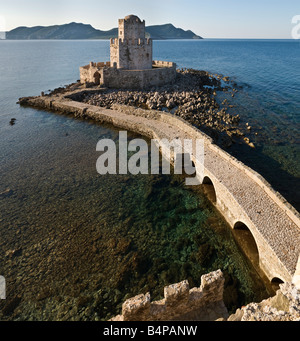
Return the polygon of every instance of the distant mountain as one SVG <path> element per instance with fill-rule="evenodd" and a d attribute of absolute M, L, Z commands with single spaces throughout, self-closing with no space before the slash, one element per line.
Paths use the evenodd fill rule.
<path fill-rule="evenodd" d="M 19 27 L 6 33 L 6 39 L 15 40 L 25 40 L 48 39 L 64 39 L 68 40 L 75 39 L 108 39 L 118 37 L 118 29 L 116 28 L 106 31 L 97 30 L 90 25 L 79 23 L 73 23 L 68 24 L 51 26 L 46 27 L 42 26 L 30 27 Z M 182 29 L 174 27 L 172 24 L 166 24 L 164 25 L 146 26 L 146 36 L 156 40 L 171 39 L 202 39 L 202 37 L 198 36 L 190 30 L 186 31 Z"/>
<path fill-rule="evenodd" d="M 197 35 L 190 30 L 186 31 L 182 30 L 184 29 L 174 27 L 172 24 L 166 24 L 164 25 L 158 25 L 150 26 L 146 27 L 146 31 L 152 39 L 160 40 L 163 39 L 203 39 L 203 38 Z"/>

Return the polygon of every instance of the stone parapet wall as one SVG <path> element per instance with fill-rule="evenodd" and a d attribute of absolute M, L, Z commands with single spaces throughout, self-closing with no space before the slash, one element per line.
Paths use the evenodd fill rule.
<path fill-rule="evenodd" d="M 196 139 L 204 139 L 207 144 L 208 148 L 210 148 L 224 159 L 239 169 L 243 172 L 253 180 L 265 191 L 267 195 L 271 197 L 273 201 L 283 209 L 285 213 L 289 216 L 300 229 L 300 214 L 279 192 L 275 191 L 271 185 L 258 173 L 222 149 L 218 146 L 214 144 L 212 139 L 208 136 L 194 127 L 183 119 L 170 114 L 161 112 L 161 120 L 165 122 L 169 123 L 185 131 Z M 133 108 L 129 107 L 132 112 Z M 113 107 L 116 109 L 118 107 Z M 146 112 L 148 110 L 143 110 Z M 123 106 L 119 106 L 120 108 Z"/>
<path fill-rule="evenodd" d="M 110 67 L 110 62 L 105 63 L 103 62 L 98 63 L 90 62 L 90 64 L 82 67 L 80 67 L 80 80 L 82 84 L 88 84 L 101 85 L 103 81 L 103 69 L 106 67 Z"/>
<path fill-rule="evenodd" d="M 113 38 L 110 39 L 110 43 L 111 47 L 113 44 L 116 48 L 117 47 L 123 44 L 126 46 L 127 45 L 151 45 L 153 44 L 153 40 L 150 38 L 129 39 Z"/>
<path fill-rule="evenodd" d="M 197 320 L 215 320 L 219 318 L 228 318 L 228 312 L 223 302 L 224 284 L 225 280 L 222 272 L 219 270 L 206 275 L 201 276 L 201 284 L 200 288 L 196 288 L 190 289 L 188 281 L 184 281 L 180 283 L 171 285 L 164 288 L 164 299 L 157 301 L 151 302 L 150 292 L 144 295 L 139 295 L 126 301 L 123 305 L 122 310 L 122 315 L 117 316 L 110 321 L 155 321 L 178 320 L 185 320 L 192 316 L 197 316 Z M 209 306 L 209 311 L 206 310 Z"/>
<path fill-rule="evenodd" d="M 162 61 L 155 61 L 155 59 L 152 63 L 153 67 L 163 68 L 167 67 L 172 68 L 176 68 L 176 63 L 172 62 Z"/>
<path fill-rule="evenodd" d="M 300 229 L 300 215 L 298 211 L 290 204 L 287 201 L 279 192 L 275 191 L 269 183 L 258 173 L 216 145 L 214 144 L 212 139 L 204 133 L 200 131 L 187 122 L 183 119 L 167 113 L 159 112 L 160 116 L 160 120 L 171 124 L 176 127 L 185 131 L 191 136 L 205 140 L 209 147 L 211 149 L 217 153 L 224 159 L 229 162 L 242 171 L 259 185 L 284 211 L 295 223 Z M 149 110 L 137 109 L 130 107 L 116 104 L 114 107 L 115 110 L 121 110 L 124 112 L 133 114 L 133 110 L 137 110 L 141 113 L 142 112 L 149 115 Z"/>
<path fill-rule="evenodd" d="M 151 294 L 139 295 L 128 300 L 122 305 L 122 314 L 111 319 L 110 321 L 174 321 L 178 320 L 183 321 L 187 320 L 192 321 L 228 321 L 232 322 L 237 321 L 300 321 L 300 289 L 291 283 L 285 283 L 280 285 L 280 289 L 276 292 L 276 295 L 258 303 L 250 303 L 245 306 L 240 308 L 233 314 L 229 316 L 227 309 L 223 303 L 224 280 L 223 273 L 219 270 L 203 276 L 202 275 L 200 288 L 196 288 L 190 289 L 188 281 L 185 281 L 165 287 L 163 300 L 151 302 Z"/>
<path fill-rule="evenodd" d="M 298 260 L 296 268 L 296 270 L 293 277 L 292 282 L 299 291 L 300 289 L 300 254 Z"/>

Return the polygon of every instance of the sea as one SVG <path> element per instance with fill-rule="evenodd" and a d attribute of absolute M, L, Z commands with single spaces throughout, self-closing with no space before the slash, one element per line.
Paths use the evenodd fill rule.
<path fill-rule="evenodd" d="M 206 197 L 202 188 L 187 188 L 183 178 L 177 175 L 99 175 L 96 170 L 97 153 L 96 146 L 100 139 L 108 138 L 118 142 L 119 131 L 111 126 L 20 106 L 16 103 L 20 97 L 33 96 L 76 82 L 79 78 L 79 68 L 91 61 L 109 61 L 109 41 L 17 41 L 1 40 L 0 45 L 0 274 L 6 278 L 6 300 L 0 301 L 0 320 L 37 321 L 104 321 L 120 313 L 125 300 L 139 294 L 150 292 L 152 300 L 162 299 L 164 287 L 188 279 L 191 288 L 200 285 L 202 275 L 219 269 L 223 271 L 225 279 L 224 301 L 230 312 L 250 302 L 258 302 L 270 296 L 271 292 L 265 280 L 248 261 L 227 224 Z M 300 167 L 300 42 L 296 40 L 228 40 L 206 39 L 154 41 L 154 59 L 175 62 L 179 68 L 193 68 L 228 77 L 235 82 L 237 91 L 234 97 L 229 99 L 232 113 L 241 115 L 241 125 L 251 125 L 250 137 L 256 149 L 238 143 L 225 150 L 257 171 L 299 211 Z M 129 132 L 129 141 L 139 136 Z"/>

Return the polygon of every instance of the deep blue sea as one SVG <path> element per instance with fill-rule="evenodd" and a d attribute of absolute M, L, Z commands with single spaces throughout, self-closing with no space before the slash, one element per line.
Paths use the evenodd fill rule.
<path fill-rule="evenodd" d="M 99 320 L 109 318 L 119 313 L 123 300 L 149 290 L 155 299 L 160 298 L 164 286 L 189 278 L 191 286 L 199 286 L 201 275 L 220 268 L 226 274 L 225 302 L 231 310 L 254 300 L 260 300 L 268 295 L 262 282 L 240 252 L 227 225 L 201 192 L 185 188 L 181 179 L 175 176 L 130 176 L 100 177 L 96 172 L 96 143 L 102 138 L 118 139 L 118 131 L 109 126 L 100 126 L 88 121 L 76 120 L 66 116 L 21 107 L 16 103 L 20 97 L 35 95 L 77 81 L 79 77 L 79 67 L 94 61 L 109 61 L 109 41 L 0 41 L 0 274 L 7 279 L 8 301 L 13 303 L 7 307 L 0 301 L 0 319 L 31 320 Z M 154 41 L 154 59 L 176 62 L 179 68 L 195 68 L 230 77 L 237 84 L 238 92 L 230 101 L 233 113 L 240 114 L 242 124 L 249 123 L 253 128 L 251 139 L 256 144 L 256 150 L 238 144 L 227 150 L 258 171 L 299 210 L 300 148 L 300 42 L 291 40 L 207 40 L 189 41 Z M 12 118 L 16 118 L 15 125 L 9 125 Z"/>
<path fill-rule="evenodd" d="M 230 101 L 235 107 L 230 112 L 241 115 L 241 125 L 248 123 L 254 128 L 251 140 L 255 141 L 256 151 L 249 150 L 241 146 L 235 146 L 227 151 L 237 157 L 260 173 L 290 202 L 300 211 L 300 109 L 300 42 L 295 40 L 203 40 L 179 42 L 170 41 L 164 42 L 160 41 L 155 43 L 155 57 L 175 61 L 179 67 L 193 68 L 206 70 L 212 73 L 218 73 L 228 76 L 244 88 Z M 257 137 L 254 132 L 258 132 Z"/>

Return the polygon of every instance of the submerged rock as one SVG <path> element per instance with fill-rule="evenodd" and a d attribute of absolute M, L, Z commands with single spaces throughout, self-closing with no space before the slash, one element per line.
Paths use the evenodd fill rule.
<path fill-rule="evenodd" d="M 22 253 L 22 248 L 17 248 L 19 249 L 9 250 L 7 251 L 5 255 L 6 257 L 11 258 L 17 257 L 21 255 Z"/>
<path fill-rule="evenodd" d="M 13 194 L 13 191 L 12 190 L 8 188 L 9 189 L 4 190 L 6 191 L 0 192 L 0 199 L 2 197 L 9 196 Z"/>
<path fill-rule="evenodd" d="M 11 126 L 15 125 L 16 119 L 14 118 L 12 118 L 9 123 Z"/>

